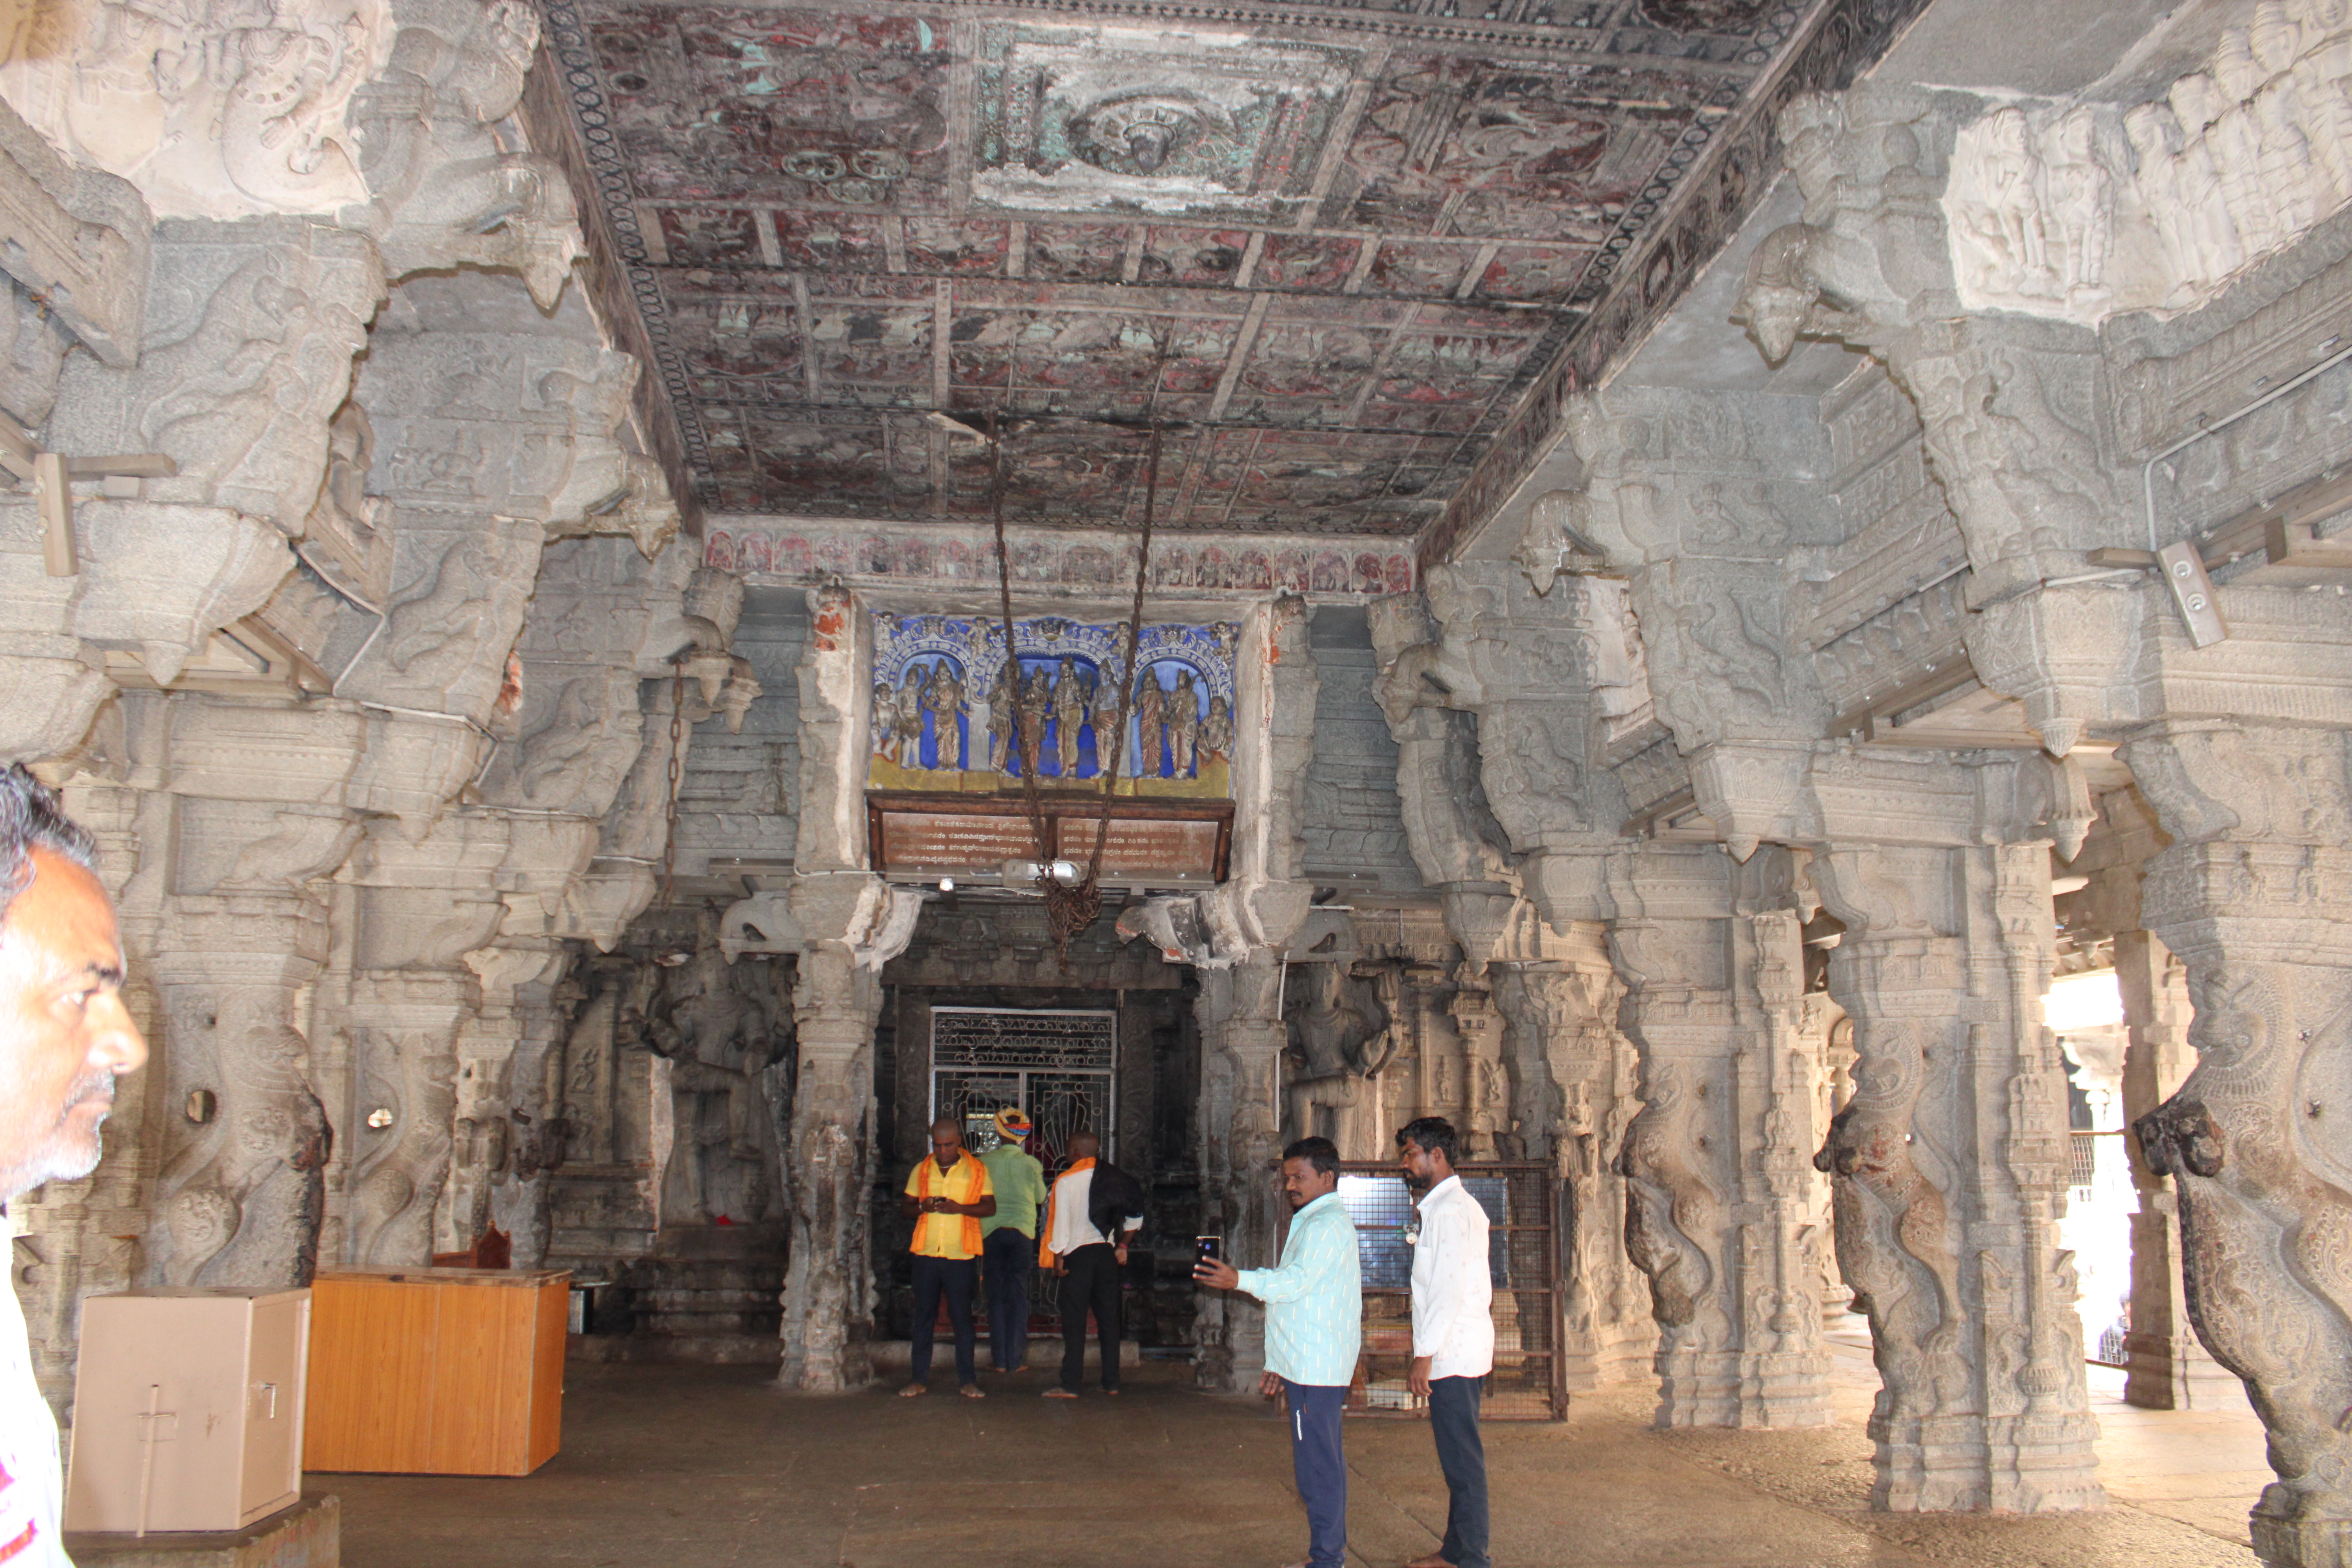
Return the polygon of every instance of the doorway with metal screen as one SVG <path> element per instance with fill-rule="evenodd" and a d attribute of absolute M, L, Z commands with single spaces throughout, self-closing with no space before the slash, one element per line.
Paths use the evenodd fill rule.
<path fill-rule="evenodd" d="M 996 1145 L 994 1113 L 1002 1106 L 1017 1105 L 1028 1112 L 1037 1129 L 1031 1148 L 1052 1166 L 1062 1159 L 1074 1134 L 1089 1130 L 1101 1137 L 1105 1158 L 1118 1159 L 1116 1110 L 1118 1015 L 1115 1010 L 1029 1009 L 938 1006 L 930 1009 L 930 1115 L 958 1120 L 969 1148 L 981 1153 Z"/>

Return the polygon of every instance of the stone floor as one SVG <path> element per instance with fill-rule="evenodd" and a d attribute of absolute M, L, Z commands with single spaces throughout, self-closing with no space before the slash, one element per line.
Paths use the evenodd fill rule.
<path fill-rule="evenodd" d="M 1266 1405 L 1198 1394 L 1181 1364 L 1140 1367 L 1119 1400 L 1044 1401 L 1038 1373 L 987 1377 L 987 1401 L 959 1400 L 946 1377 L 919 1403 L 876 1391 L 835 1400 L 782 1396 L 757 1368 L 572 1364 L 562 1454 L 525 1480 L 312 1475 L 310 1487 L 341 1494 L 347 1568 L 923 1568 L 994 1559 L 1033 1568 L 1265 1568 L 1303 1556 L 1304 1521 L 1293 1498 L 1283 1430 Z M 2098 1516 L 2032 1520 L 1872 1515 L 1865 1510 L 1869 1447 L 1860 1429 L 1872 1385 L 1866 1352 L 1839 1344 L 1838 1427 L 1795 1433 L 1656 1432 L 1647 1428 L 1648 1394 L 1633 1387 L 1580 1399 L 1567 1424 L 1488 1426 L 1497 1563 L 1507 1568 L 1807 1568 L 1958 1564 L 2000 1568 L 2251 1568 L 2244 1514 L 2263 1479 L 2261 1431 L 2251 1414 L 2136 1412 L 2098 1393 L 2104 1475 L 2116 1505 Z M 1370 1420 L 1349 1424 L 1353 1559 L 1389 1568 L 1433 1547 L 1445 1499 L 1423 1425 Z"/>

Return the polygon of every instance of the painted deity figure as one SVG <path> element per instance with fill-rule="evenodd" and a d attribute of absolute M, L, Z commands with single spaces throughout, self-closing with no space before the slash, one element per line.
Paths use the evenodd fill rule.
<path fill-rule="evenodd" d="M 988 744 L 988 766 L 993 772 L 1010 773 L 1013 755 L 1013 738 L 1016 708 L 1020 694 L 1020 678 L 1017 665 L 1009 658 L 1000 668 L 989 696 Z"/>
<path fill-rule="evenodd" d="M 1200 745 L 1210 760 L 1230 762 L 1234 735 L 1231 704 L 1226 698 L 1218 695 L 1211 700 L 1208 715 L 1201 729 Z"/>
<path fill-rule="evenodd" d="M 1182 671 L 1166 709 L 1173 775 L 1179 779 L 1192 776 L 1196 770 L 1196 754 L 1202 722 L 1198 690 L 1192 671 Z"/>
<path fill-rule="evenodd" d="M 1051 704 L 1051 694 L 1046 672 L 1041 668 L 1031 672 L 1021 683 L 1019 742 L 1022 767 L 1024 776 L 1038 777 L 1042 756 L 1043 734 Z"/>
<path fill-rule="evenodd" d="M 920 742 L 926 687 L 923 672 L 918 668 L 905 673 L 896 701 L 897 761 L 901 767 L 918 770 L 921 768 Z"/>
<path fill-rule="evenodd" d="M 1137 730 L 1137 750 L 1131 769 L 1132 777 L 1160 777 L 1160 757 L 1162 718 L 1165 695 L 1152 672 L 1146 668 L 1139 682 L 1136 706 Z"/>
<path fill-rule="evenodd" d="M 943 661 L 936 668 L 929 692 L 936 739 L 937 766 L 946 770 L 960 770 L 964 763 L 960 721 L 965 707 L 964 685 L 950 665 Z"/>
<path fill-rule="evenodd" d="M 896 763 L 898 759 L 897 734 L 897 709 L 895 693 L 887 680 L 877 679 L 874 686 L 870 723 L 871 748 L 876 756 Z"/>
<path fill-rule="evenodd" d="M 1088 721 L 1088 704 L 1082 679 L 1073 660 L 1063 658 L 1054 693 L 1053 709 L 1056 730 L 1056 751 L 1060 776 L 1066 779 L 1076 777 L 1081 727 Z"/>

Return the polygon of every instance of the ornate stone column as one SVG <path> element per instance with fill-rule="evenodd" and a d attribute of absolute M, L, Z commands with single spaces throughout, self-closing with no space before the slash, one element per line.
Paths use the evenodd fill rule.
<path fill-rule="evenodd" d="M 2142 926 L 2141 885 L 2147 868 L 2165 841 L 2145 796 L 2134 788 L 2106 793 L 2097 803 L 2098 826 L 2070 867 L 2088 880 L 2071 900 L 2064 923 L 2077 942 L 2108 938 L 2126 1027 L 2122 1089 L 2126 1126 L 2146 1116 L 2178 1089 L 2195 1062 L 2188 1034 L 2191 1015 L 2185 967 Z M 2235 1407 L 2244 1397 L 2234 1377 L 2213 1361 L 2195 1337 L 2184 1295 L 2179 1202 L 2173 1180 L 2153 1170 L 2136 1137 L 2124 1138 L 2138 1205 L 2131 1219 L 2130 1329 L 2125 1337 L 2126 1403 L 2156 1409 Z"/>
<path fill-rule="evenodd" d="M 798 1047 L 798 1076 L 784 1166 L 791 1205 L 792 1237 L 783 1298 L 782 1383 L 805 1392 L 835 1393 L 860 1386 L 869 1378 L 864 1346 L 871 1322 L 874 1295 L 868 1190 L 874 1159 L 873 1036 L 882 1000 L 877 969 L 861 965 L 845 942 L 822 942 L 800 960 L 793 999 Z M 806 920 L 815 914 L 808 900 L 795 899 Z"/>
<path fill-rule="evenodd" d="M 2122 752 L 2174 842 L 2152 861 L 2142 890 L 2144 924 L 2186 967 L 2199 1063 L 2176 1092 L 2135 1129 L 2153 1168 L 2178 1184 L 2188 1307 L 2201 1339 L 2221 1364 L 2242 1379 L 2267 1431 L 2274 1480 L 2251 1514 L 2257 1555 L 2283 1568 L 2336 1568 L 2352 1560 L 2352 1436 L 2343 1421 L 2352 1395 L 2352 1269 L 2344 1241 L 2352 1215 L 2352 1141 L 2343 1134 L 2352 1036 L 2352 778 L 2346 730 L 2310 710 L 2287 717 L 2168 717 L 2137 734 Z M 2301 593 L 2245 591 L 2228 608 L 2234 634 L 2223 658 L 2193 668 L 2167 636 L 2168 694 L 2183 709 L 2241 706 L 2196 697 L 2254 668 L 2294 669 L 2298 691 L 2242 697 L 2245 709 L 2342 703 L 2352 679 L 2339 614 L 2316 613 Z"/>
<path fill-rule="evenodd" d="M 1813 860 L 1822 901 L 1847 927 L 1830 963 L 1830 990 L 1854 1021 L 1855 1096 L 1833 1121 L 1816 1163 L 1833 1173 L 1838 1254 L 1846 1279 L 1865 1298 L 1883 1386 L 1869 1425 L 1876 1447 L 1873 1506 L 1896 1510 L 2059 1511 L 2099 1506 L 2072 1268 L 2054 1242 L 2068 1150 L 2063 1067 L 2039 1014 L 2053 960 L 2047 841 L 1973 845 L 1980 823 L 2000 818 L 2021 763 L 1969 764 L 1863 754 L 1817 763 L 1812 788 L 1832 847 Z M 1872 829 L 1876 843 L 1853 844 L 1853 829 Z"/>
<path fill-rule="evenodd" d="M 1201 1222 L 1205 1233 L 1223 1236 L 1226 1257 L 1246 1267 L 1268 1267 L 1275 1256 L 1280 1198 L 1277 1189 L 1280 1058 L 1287 1037 L 1282 1012 L 1285 964 L 1273 950 L 1260 948 L 1227 969 L 1203 971 L 1195 1010 L 1202 1044 L 1202 1077 L 1197 1124 L 1200 1138 Z M 1202 1388 L 1240 1393 L 1255 1386 L 1264 1366 L 1264 1309 L 1253 1300 L 1234 1292 L 1202 1292 L 1195 1317 L 1195 1377 Z"/>
<path fill-rule="evenodd" d="M 1609 936 L 1626 988 L 1622 1018 L 1641 1050 L 1640 1111 L 1626 1132 L 1618 1163 L 1626 1179 L 1626 1241 L 1632 1261 L 1647 1275 L 1659 1329 L 1660 1426 L 1793 1426 L 1827 1424 L 1827 1367 L 1818 1300 L 1820 1237 L 1803 1153 L 1813 1142 L 1817 1068 L 1798 1033 L 1801 967 L 1796 911 L 1785 906 L 1791 895 L 1790 853 L 1774 849 L 1737 868 L 1713 846 L 1654 846 L 1622 859 L 1612 883 L 1620 911 Z"/>
<path fill-rule="evenodd" d="M 761 923 L 773 943 L 801 951 L 793 998 L 798 1059 L 790 1141 L 783 1161 L 792 1230 L 782 1317 L 782 1384 L 809 1392 L 839 1392 L 863 1385 L 871 1374 L 864 1347 L 870 1330 L 874 1294 L 868 1197 L 876 1115 L 873 1077 L 874 1031 L 882 1001 L 877 972 L 892 952 L 867 946 L 888 921 L 893 895 L 866 868 L 865 756 L 872 618 L 848 590 L 829 585 L 810 592 L 811 633 L 799 662 L 801 765 L 796 880 L 788 906 Z"/>

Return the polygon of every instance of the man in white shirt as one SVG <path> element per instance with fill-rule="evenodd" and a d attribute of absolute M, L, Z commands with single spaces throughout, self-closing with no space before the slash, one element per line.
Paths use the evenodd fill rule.
<path fill-rule="evenodd" d="M 1414 1560 L 1407 1568 L 1490 1568 L 1487 1485 L 1478 1418 L 1483 1383 L 1492 1370 L 1494 1345 L 1488 1215 L 1454 1171 L 1458 1137 L 1453 1125 L 1443 1118 L 1426 1117 L 1411 1121 L 1395 1135 L 1407 1183 L 1419 1192 L 1411 1280 L 1413 1357 L 1408 1380 L 1412 1393 L 1427 1397 L 1432 1432 L 1450 1497 L 1446 1532 L 1437 1551 Z"/>
<path fill-rule="evenodd" d="M 115 1079 L 144 1065 L 147 1046 L 119 998 L 125 963 L 110 900 L 89 868 L 96 846 L 88 832 L 61 816 L 56 796 L 18 763 L 0 774 L 0 1196 L 12 1201 L 47 1181 L 77 1179 L 95 1169 L 101 1151 L 100 1129 L 112 1105 Z M 71 1568 L 58 1530 L 62 1488 L 55 1420 L 35 1381 L 21 1310 L 13 1289 L 0 1289 L 0 1562 L 11 1568 Z"/>
<path fill-rule="evenodd" d="M 1078 1132 L 1069 1141 L 1072 1165 L 1054 1183 L 1041 1235 L 1039 1262 L 1060 1278 L 1059 1304 L 1064 1333 L 1064 1354 L 1058 1386 L 1044 1391 L 1046 1398 L 1076 1398 L 1081 1386 L 1087 1312 L 1091 1309 L 1097 1324 L 1100 1352 L 1100 1379 L 1105 1394 L 1119 1394 L 1118 1353 L 1121 1336 L 1121 1277 L 1129 1257 L 1128 1239 L 1142 1224 L 1141 1214 L 1100 1213 L 1095 1190 L 1100 1140 L 1092 1132 Z"/>

